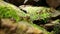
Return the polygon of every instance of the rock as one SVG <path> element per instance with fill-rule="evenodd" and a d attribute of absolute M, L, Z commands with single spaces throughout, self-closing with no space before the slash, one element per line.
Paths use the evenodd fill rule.
<path fill-rule="evenodd" d="M 54 34 L 60 34 L 60 23 L 55 25 L 53 30 Z"/>
<path fill-rule="evenodd" d="M 21 21 L 17 24 L 19 24 L 17 28 L 17 32 L 21 34 L 23 33 L 24 34 L 24 33 L 29 34 L 48 34 L 50 32 L 47 32 L 44 28 L 40 27 L 42 28 L 36 26 L 36 25 L 28 23 L 29 22 L 23 21 Z"/>
<path fill-rule="evenodd" d="M 58 19 L 54 21 L 52 21 L 49 23 L 44 25 L 43 27 L 47 29 L 47 30 L 51 32 L 56 24 L 60 24 L 59 21 L 59 19 Z"/>
<path fill-rule="evenodd" d="M 43 19 L 45 19 L 45 22 L 50 19 L 52 18 L 50 17 L 56 17 L 60 15 L 60 12 L 57 10 L 50 8 L 44 7 L 40 7 L 28 5 L 23 5 L 19 6 L 19 8 L 27 12 L 25 13 L 28 14 L 30 18 L 31 21 L 37 20 L 41 20 L 42 19 L 44 21 Z"/>
<path fill-rule="evenodd" d="M 48 23 L 50 24 L 45 24 L 44 27 L 47 31 L 51 32 L 53 30 L 54 26 L 54 24 L 52 24 Z"/>
<path fill-rule="evenodd" d="M 1 21 L 1 28 L 3 31 L 4 32 L 7 34 L 14 33 L 16 32 L 15 29 L 16 31 L 17 23 L 14 23 L 14 19 L 13 21 L 10 19 L 1 19 L 2 23 Z"/>
<path fill-rule="evenodd" d="M 49 27 L 54 26 L 54 24 L 46 24 L 43 26 Z"/>
<path fill-rule="evenodd" d="M 30 33 L 37 34 L 48 34 L 50 32 L 47 32 L 44 28 L 40 27 L 36 26 L 38 25 L 31 24 L 25 21 L 21 21 L 18 23 L 12 23 L 14 22 L 9 19 L 1 19 L 2 23 L 2 27 L 0 27 L 4 29 L 1 30 L 5 30 L 3 31 L 7 33 L 5 34 L 10 34 L 8 33 L 14 34 L 12 33 L 19 34 L 17 33 L 22 34 L 26 34 L 24 33 L 29 34 L 29 33 L 32 34 Z M 4 27 L 5 28 L 3 28 L 3 27 Z M 16 28 L 17 28 L 17 29 L 16 30 Z M 43 32 L 43 30 L 44 30 L 44 31 Z"/>
<path fill-rule="evenodd" d="M 43 31 L 41 30 L 39 30 L 35 28 L 29 28 L 26 33 L 31 34 L 43 34 Z"/>
<path fill-rule="evenodd" d="M 11 20 L 10 18 L 8 18 L 8 16 L 11 17 L 11 16 L 8 15 L 9 14 L 11 15 L 10 11 L 9 10 L 11 10 L 13 13 L 12 14 L 14 14 L 14 15 L 12 15 L 14 17 L 16 18 L 15 13 L 13 11 L 16 11 L 16 13 L 18 13 L 17 15 L 19 15 L 19 16 L 16 17 L 19 17 L 19 16 L 25 16 L 25 14 L 24 13 L 22 13 L 22 11 L 20 12 L 20 9 L 16 8 L 15 6 L 12 5 L 4 2 L 0 2 L 0 8 L 4 8 L 0 10 L 1 13 L 0 13 L 1 21 L 2 21 L 1 23 L 3 24 L 1 24 L 3 28 L 3 29 L 6 29 L 7 32 L 6 33 L 8 32 L 8 34 L 12 32 L 17 34 L 23 34 L 24 33 L 25 34 L 27 31 L 30 32 L 30 30 L 33 30 L 33 32 L 32 33 L 34 33 L 34 34 L 37 33 L 37 34 L 40 34 L 40 33 L 43 34 L 44 33 L 44 34 L 48 34 L 49 33 L 50 34 L 50 32 L 46 31 L 45 29 L 34 24 L 31 24 L 31 22 L 24 21 L 23 19 L 22 22 L 21 21 L 19 21 L 15 23 L 14 20 Z M 36 13 L 38 15 L 40 11 L 37 11 L 39 9 L 40 10 L 38 6 L 38 9 L 37 10 L 34 10 L 34 9 L 36 9 L 36 7 L 34 9 L 31 7 L 31 9 L 33 9 L 34 11 L 37 11 L 38 13 Z M 5 17 L 5 15 L 6 13 L 9 13 L 7 14 L 6 18 L 3 18 L 3 16 Z M 34 14 L 33 14 L 35 18 L 35 13 L 33 12 Z M 3 10 L 7 12 L 5 12 L 3 13 Z M 42 10 L 43 10 L 43 7 L 42 7 Z M 29 12 L 30 15 L 32 12 L 31 13 Z M 17 18 L 18 20 L 19 18 Z M 30 29 L 30 27 L 32 28 Z M 43 31 L 43 33 L 41 33 Z M 44 12 L 45 10 L 43 11 Z M 45 13 L 43 14 L 44 15 Z M 20 15 L 23 14 L 23 15 Z M 9 8 L 9 7 L 11 7 Z M 10 9 L 8 10 L 8 9 Z M 45 16 L 46 16 L 47 14 Z M 2 15 L 4 15 L 2 16 Z M 31 16 L 31 17 L 33 17 Z M 25 29 L 27 29 L 25 30 Z M 26 30 L 28 30 L 26 31 Z M 7 7 L 7 8 L 6 8 Z M 6 10 L 5 10 L 6 9 Z M 8 12 L 9 11 L 9 12 Z M 2 15 L 1 15 L 2 14 Z M 1 16 L 2 16 L 2 17 Z M 37 16 L 38 17 L 38 16 Z M 7 30 L 8 29 L 8 30 Z"/>
<path fill-rule="evenodd" d="M 17 22 L 21 20 L 19 19 L 22 19 L 23 15 L 24 17 L 25 15 L 26 14 L 17 7 L 9 3 L 2 1 L 0 3 L 0 17 L 3 18 L 11 18 Z M 1 10 L 1 8 L 2 8 L 2 9 Z M 3 12 L 4 12 L 4 13 L 3 14 Z"/>
<path fill-rule="evenodd" d="M 60 0 L 46 0 L 47 4 L 51 7 L 56 8 L 59 6 L 60 6 Z"/>
<path fill-rule="evenodd" d="M 57 19 L 57 20 L 50 22 L 53 24 L 59 24 L 60 22 L 59 23 L 60 19 Z"/>
<path fill-rule="evenodd" d="M 11 28 L 8 30 L 12 31 L 16 29 L 17 25 L 17 24 L 13 22 L 15 21 L 11 21 L 10 19 L 1 19 L 2 23 L 1 26 L 5 28 Z"/>
<path fill-rule="evenodd" d="M 0 30 L 0 34 L 5 34 L 5 31 L 1 29 Z"/>
<path fill-rule="evenodd" d="M 22 22 L 19 22 L 18 28 L 22 30 L 21 31 L 26 33 L 27 34 L 43 34 L 43 31 L 38 29 L 39 28 L 34 28 L 34 27 L 27 23 L 23 24 L 25 22 L 20 21 Z"/>

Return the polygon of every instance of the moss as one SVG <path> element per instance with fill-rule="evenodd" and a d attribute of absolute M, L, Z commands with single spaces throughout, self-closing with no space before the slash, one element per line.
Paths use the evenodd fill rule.
<path fill-rule="evenodd" d="M 60 25 L 56 25 L 54 29 L 54 34 L 60 34 Z"/>
<path fill-rule="evenodd" d="M 37 20 L 41 20 L 42 19 L 45 23 L 48 19 L 48 17 L 49 19 L 51 15 L 50 8 L 44 7 L 38 7 L 34 6 L 36 7 L 29 6 L 21 8 L 19 8 L 26 11 L 29 16 L 31 21 Z"/>
<path fill-rule="evenodd" d="M 0 18 L 12 18 L 17 21 L 15 22 L 18 22 L 20 20 L 22 19 L 20 17 L 25 15 L 22 11 L 15 6 L 11 4 L 7 3 L 3 1 L 1 2 L 0 3 Z"/>
<path fill-rule="evenodd" d="M 58 21 L 57 19 L 58 24 L 55 25 L 53 30 L 54 32 L 54 34 L 60 34 L 60 20 Z"/>

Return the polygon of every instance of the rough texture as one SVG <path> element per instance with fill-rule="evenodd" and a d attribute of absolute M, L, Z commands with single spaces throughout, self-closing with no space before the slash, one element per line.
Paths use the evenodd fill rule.
<path fill-rule="evenodd" d="M 51 7 L 56 8 L 59 6 L 60 6 L 60 0 L 46 0 L 47 4 Z"/>
<path fill-rule="evenodd" d="M 25 21 L 26 20 L 18 21 L 17 19 L 20 19 L 20 18 L 18 18 L 18 17 L 25 17 L 25 13 L 21 11 L 21 10 L 13 5 L 12 5 L 3 1 L 0 2 L 0 8 L 1 10 L 0 10 L 0 18 L 1 20 L 0 20 L 1 22 L 0 23 L 1 23 L 1 26 L 0 26 L 1 28 L 0 28 L 1 30 L 0 30 L 1 31 L 0 34 L 2 34 L 2 30 L 4 34 L 25 34 L 26 33 L 26 34 L 32 34 L 33 33 L 33 34 L 51 34 L 48 32 L 43 28 L 28 22 L 28 21 Z M 11 17 L 17 20 L 18 22 L 17 23 L 13 20 L 11 18 L 8 18 Z M 17 13 L 13 13 L 13 11 Z M 7 16 L 6 14 L 8 14 Z M 17 8 L 17 9 L 16 8 Z M 9 9 L 9 10 L 8 9 Z M 11 12 L 11 13 L 10 12 Z M 16 14 L 17 14 L 17 15 Z M 16 16 L 15 16 L 16 15 Z M 16 16 L 17 16 L 17 17 Z M 24 19 L 25 19 L 25 18 Z M 44 30 L 44 31 L 43 31 Z"/>
<path fill-rule="evenodd" d="M 3 33 L 5 34 L 15 34 L 13 33 L 18 34 L 33 34 L 31 33 L 36 34 L 51 34 L 44 29 L 44 28 L 36 26 L 38 25 L 32 24 L 31 24 L 25 21 L 21 21 L 17 23 L 13 23 L 10 19 L 1 19 L 2 23 L 2 24 L 1 28 L 2 26 L 1 33 L 2 31 L 7 33 Z M 4 28 L 4 29 L 3 30 L 3 28 Z"/>
<path fill-rule="evenodd" d="M 27 5 L 23 5 L 19 7 L 21 8 L 19 9 L 25 10 L 27 15 L 29 16 L 31 21 L 38 20 L 42 20 L 40 19 L 46 20 L 47 19 L 48 21 L 48 18 L 55 17 L 60 15 L 60 12 L 54 9 L 46 7 L 39 7 L 35 6 L 35 7 Z"/>
<path fill-rule="evenodd" d="M 37 7 L 37 6 L 29 6 L 29 5 L 27 6 L 27 5 L 22 5 L 22 6 L 20 6 L 18 9 L 16 6 L 13 5 L 8 3 L 7 3 L 3 1 L 0 1 L 0 34 L 53 34 L 49 32 L 53 31 L 53 30 L 51 30 L 51 28 L 53 28 L 54 25 L 59 24 L 60 21 L 60 18 L 59 17 L 60 17 L 60 12 L 59 11 L 51 8 L 48 8 L 48 7 Z M 35 25 L 34 21 L 37 21 Z M 47 21 L 51 21 L 47 23 Z M 39 25 L 37 26 L 37 22 Z M 56 31 L 57 28 L 54 31 Z M 59 32 L 56 32 L 56 33 L 59 33 Z M 58 25 L 59 28 L 58 29 L 60 28 Z M 41 24 L 41 23 L 43 23 Z M 35 1 L 35 0 L 34 0 Z M 19 9 L 20 8 L 20 9 Z M 38 20 L 38 21 L 37 20 Z M 42 22 L 41 21 L 42 21 Z M 49 29 L 50 29 L 50 30 Z"/>
<path fill-rule="evenodd" d="M 13 19 L 17 21 L 21 20 L 21 17 L 25 16 L 25 13 L 20 10 L 20 9 L 15 6 L 10 4 L 3 1 L 1 1 L 0 4 L 0 18 L 9 18 Z"/>

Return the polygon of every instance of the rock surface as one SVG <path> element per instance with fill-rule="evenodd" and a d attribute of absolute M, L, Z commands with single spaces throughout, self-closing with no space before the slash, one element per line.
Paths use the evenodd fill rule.
<path fill-rule="evenodd" d="M 47 4 L 51 7 L 56 8 L 59 6 L 60 6 L 60 0 L 46 0 Z"/>

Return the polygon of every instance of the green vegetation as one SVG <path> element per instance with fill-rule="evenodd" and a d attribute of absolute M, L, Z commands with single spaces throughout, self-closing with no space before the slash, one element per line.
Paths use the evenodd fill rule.
<path fill-rule="evenodd" d="M 23 8 L 20 8 L 20 9 L 15 6 L 11 4 L 7 3 L 3 1 L 0 1 L 0 17 L 2 19 L 2 18 L 8 18 L 8 19 L 11 19 L 11 18 L 14 20 L 18 23 L 18 22 L 21 23 L 18 25 L 22 27 L 21 29 L 24 29 L 24 25 L 26 25 L 26 28 L 28 26 L 29 27 L 37 28 L 38 30 L 42 30 L 43 31 L 43 34 L 52 34 L 42 27 L 38 26 L 36 24 L 33 24 L 33 22 L 34 20 L 41 20 L 42 19 L 44 22 L 43 23 L 46 24 L 47 21 L 49 20 L 50 17 L 52 17 L 54 15 L 54 10 L 52 9 L 53 11 L 52 12 L 50 8 L 47 8 L 47 7 L 32 7 L 30 6 L 30 7 L 26 7 L 24 9 Z M 53 30 L 55 34 L 59 34 L 60 33 L 60 30 L 59 29 L 60 29 L 60 24 L 59 25 L 56 25 L 54 23 L 55 27 L 54 27 L 54 30 Z M 22 11 L 22 10 L 25 10 L 27 13 L 24 13 L 24 11 Z M 56 24 L 59 20 L 56 20 Z M 55 16 L 58 12 L 55 13 Z M 21 11 L 20 9 L 22 9 Z M 21 21 L 23 21 L 23 23 Z M 60 15 L 60 12 L 59 15 Z M 21 26 L 21 25 L 23 25 Z M 29 22 L 28 22 L 29 21 Z M 27 23 L 26 22 L 27 22 Z M 38 22 L 37 22 L 38 23 Z M 44 25 L 43 25 L 44 26 Z M 23 27 L 22 26 L 23 26 Z M 19 33 L 20 33 L 20 32 Z"/>
<path fill-rule="evenodd" d="M 0 1 L 0 18 L 14 18 L 12 19 L 16 20 L 17 23 L 20 19 L 21 20 L 20 16 L 24 16 L 25 14 L 23 12 L 13 5 L 10 4 L 2 1 L 1 3 Z"/>
<path fill-rule="evenodd" d="M 49 17 L 50 19 L 51 15 L 50 8 L 44 7 L 34 7 L 28 6 L 24 8 L 19 8 L 26 11 L 27 13 L 25 14 L 28 14 L 30 18 L 31 21 L 37 20 L 41 20 L 42 19 L 46 24 L 46 22 L 48 19 Z"/>
<path fill-rule="evenodd" d="M 58 25 L 55 25 L 54 30 L 54 34 L 60 34 L 60 24 L 56 24 Z"/>

